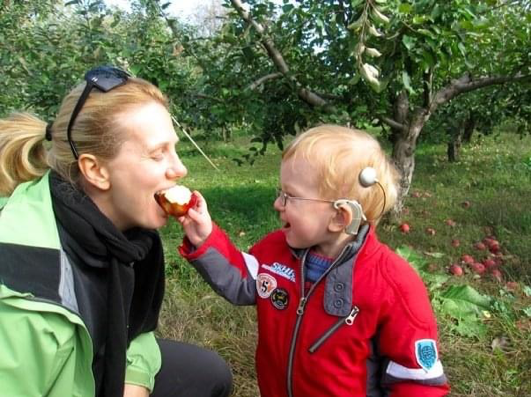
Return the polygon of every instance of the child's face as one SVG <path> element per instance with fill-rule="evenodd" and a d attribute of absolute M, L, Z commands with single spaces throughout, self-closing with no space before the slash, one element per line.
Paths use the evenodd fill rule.
<path fill-rule="evenodd" d="M 287 243 L 294 248 L 307 248 L 312 247 L 321 254 L 329 256 L 335 256 L 335 248 L 338 238 L 337 233 L 330 232 L 329 227 L 331 221 L 337 213 L 331 202 L 307 200 L 302 200 L 294 198 L 287 198 L 285 207 L 282 204 L 282 200 L 279 196 L 274 203 L 274 208 L 279 212 L 283 230 L 286 236 Z M 308 161 L 297 158 L 291 158 L 282 162 L 280 173 L 280 183 L 282 191 L 290 196 L 314 199 L 323 199 L 319 194 L 317 173 Z"/>

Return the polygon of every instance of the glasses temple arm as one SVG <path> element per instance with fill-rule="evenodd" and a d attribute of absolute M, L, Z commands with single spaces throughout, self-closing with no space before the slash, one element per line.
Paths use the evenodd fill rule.
<path fill-rule="evenodd" d="M 74 109 L 67 128 L 67 138 L 71 148 L 73 154 L 76 160 L 79 158 L 78 152 L 76 147 L 71 137 L 72 128 L 77 117 L 93 87 L 93 84 L 88 80 L 87 83 L 81 95 L 78 100 Z"/>

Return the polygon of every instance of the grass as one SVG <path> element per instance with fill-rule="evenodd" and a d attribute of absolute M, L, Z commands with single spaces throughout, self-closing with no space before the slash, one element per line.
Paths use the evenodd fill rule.
<path fill-rule="evenodd" d="M 501 245 L 503 281 L 499 282 L 488 276 L 473 275 L 466 267 L 464 277 L 450 279 L 449 284 L 467 284 L 496 300 L 495 308 L 484 320 L 487 332 L 469 337 L 460 336 L 452 326 L 452 321 L 437 311 L 438 317 L 442 360 L 451 384 L 453 396 L 531 396 L 531 386 L 531 290 L 525 286 L 531 284 L 531 212 L 528 207 L 531 190 L 531 137 L 520 139 L 515 134 L 501 134 L 474 140 L 471 144 L 463 147 L 460 161 L 452 164 L 446 162 L 444 145 L 420 145 L 417 150 L 415 175 L 402 221 L 410 223 L 411 232 L 405 235 L 399 231 L 398 223 L 384 222 L 379 226 L 379 237 L 393 248 L 406 245 L 427 257 L 435 274 L 446 274 L 450 264 L 459 262 L 462 254 L 470 254 L 479 260 L 487 256 L 487 252 L 474 250 L 473 244 L 489 235 L 495 235 Z M 254 370 L 254 351 L 256 340 L 255 312 L 253 307 L 234 307 L 213 293 L 191 267 L 178 256 L 176 249 L 183 235 L 177 222 L 170 222 L 162 231 L 168 265 L 168 283 L 159 332 L 164 336 L 194 343 L 216 350 L 230 363 L 235 379 L 234 397 L 250 397 L 259 396 Z M 265 156 L 258 157 L 253 166 L 246 165 L 238 167 L 232 158 L 246 153 L 248 141 L 240 137 L 231 144 L 210 144 L 207 150 L 221 171 L 216 171 L 184 141 L 178 150 L 189 170 L 189 175 L 183 183 L 202 192 L 207 199 L 213 219 L 226 230 L 240 248 L 245 250 L 260 237 L 280 225 L 272 206 L 278 181 L 279 151 L 272 146 Z M 507 286 L 505 281 L 518 281 L 516 285 Z M 454 247 L 450 242 L 459 239 L 459 247 Z M 445 223 L 449 219 L 455 221 L 455 227 Z M 435 235 L 425 232 L 429 228 L 435 229 Z"/>

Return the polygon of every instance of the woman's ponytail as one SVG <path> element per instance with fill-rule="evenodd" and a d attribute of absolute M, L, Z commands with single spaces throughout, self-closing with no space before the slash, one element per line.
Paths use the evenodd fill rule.
<path fill-rule="evenodd" d="M 46 150 L 44 146 L 47 123 L 28 113 L 15 113 L 6 118 L 0 120 L 0 196 L 9 196 L 20 183 L 32 180 L 42 176 L 49 168 L 46 158 Z"/>

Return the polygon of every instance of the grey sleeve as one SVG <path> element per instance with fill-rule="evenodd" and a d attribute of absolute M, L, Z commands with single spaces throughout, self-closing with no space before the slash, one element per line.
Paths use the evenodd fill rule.
<path fill-rule="evenodd" d="M 253 305 L 256 301 L 256 283 L 255 281 L 259 265 L 257 259 L 253 256 L 245 253 L 241 253 L 245 264 L 243 272 L 247 274 L 242 275 L 242 270 L 236 265 L 229 262 L 226 257 L 214 248 L 210 247 L 206 251 L 200 258 L 195 259 L 190 262 L 198 271 L 215 292 L 226 299 L 233 304 L 238 305 Z"/>

